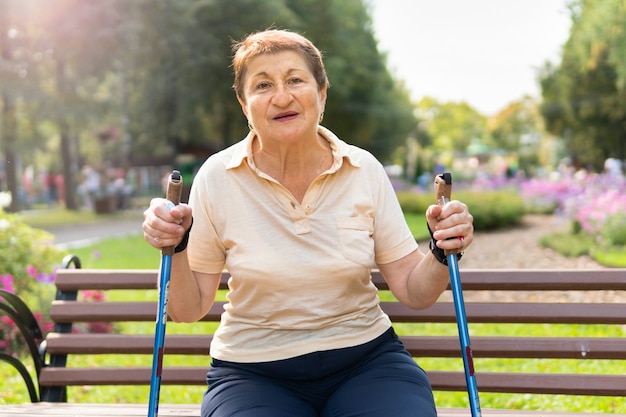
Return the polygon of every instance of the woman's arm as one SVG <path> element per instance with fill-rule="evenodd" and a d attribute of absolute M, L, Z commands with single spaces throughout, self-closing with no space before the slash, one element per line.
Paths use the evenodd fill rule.
<path fill-rule="evenodd" d="M 425 309 L 435 303 L 441 294 L 446 288 L 449 281 L 449 272 L 447 267 L 436 260 L 432 253 L 425 254 L 417 250 L 396 261 L 386 264 L 378 264 L 379 269 L 387 281 L 391 291 L 400 302 L 414 309 Z M 466 206 L 458 201 L 451 201 L 443 207 L 432 205 L 426 210 L 426 217 L 437 246 L 445 250 L 460 249 L 466 249 L 473 240 L 473 219 Z M 461 235 L 464 239 L 453 239 Z"/>
<path fill-rule="evenodd" d="M 168 295 L 168 313 L 173 321 L 184 322 L 193 322 L 202 318 L 209 310 L 213 304 L 221 277 L 221 273 L 209 274 L 191 271 L 187 256 L 187 250 L 172 255 L 172 267 L 170 275 L 170 287 Z M 152 246 L 160 250 L 164 247 L 177 246 L 181 241 L 192 223 L 192 208 L 185 204 L 180 204 L 170 210 L 165 204 L 166 200 L 161 198 L 157 198 L 152 200 L 149 208 L 145 210 L 142 228 L 144 232 L 144 239 Z"/>

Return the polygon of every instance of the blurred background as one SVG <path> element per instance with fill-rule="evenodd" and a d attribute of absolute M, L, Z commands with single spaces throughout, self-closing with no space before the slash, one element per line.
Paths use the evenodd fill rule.
<path fill-rule="evenodd" d="M 5 212 L 58 205 L 68 210 L 92 209 L 104 213 L 127 207 L 138 197 L 162 193 L 162 177 L 174 167 L 190 179 L 207 156 L 243 138 L 248 128 L 232 89 L 231 44 L 246 34 L 272 26 L 302 32 L 323 50 L 331 84 L 324 123 L 346 141 L 370 150 L 384 163 L 398 188 L 418 190 L 430 185 L 432 175 L 446 169 L 468 188 L 493 187 L 505 180 L 558 179 L 565 175 L 622 174 L 626 150 L 626 12 L 623 0 L 563 0 L 511 2 L 488 1 L 330 0 L 198 0 L 194 1 L 152 0 L 0 0 L 0 188 Z"/>

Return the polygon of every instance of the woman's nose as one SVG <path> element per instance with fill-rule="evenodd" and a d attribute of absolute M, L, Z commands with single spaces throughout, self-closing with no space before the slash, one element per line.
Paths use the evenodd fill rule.
<path fill-rule="evenodd" d="M 285 85 L 279 85 L 276 89 L 273 99 L 274 104 L 278 105 L 279 106 L 283 106 L 287 104 L 291 101 L 292 97 L 291 93 Z"/>

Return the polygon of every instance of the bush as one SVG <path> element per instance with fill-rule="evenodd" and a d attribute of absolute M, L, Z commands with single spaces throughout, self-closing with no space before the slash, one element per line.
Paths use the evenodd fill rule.
<path fill-rule="evenodd" d="M 541 246 L 553 249 L 562 255 L 568 257 L 578 257 L 589 254 L 590 249 L 593 245 L 593 240 L 585 234 L 580 232 L 578 233 L 555 233 L 547 235 L 541 238 L 539 242 Z"/>
<path fill-rule="evenodd" d="M 32 228 L 23 222 L 22 218 L 18 215 L 5 213 L 0 210 L 0 288 L 16 294 L 32 309 L 44 334 L 51 330 L 49 318 L 49 307 L 54 296 L 54 282 L 56 268 L 55 261 L 61 261 L 62 253 L 52 245 L 52 235 L 42 230 Z M 17 329 L 13 322 L 7 317 L 3 316 L 0 322 L 0 349 L 6 353 L 11 354 L 21 351 L 20 346 L 21 340 L 16 337 Z"/>
<path fill-rule="evenodd" d="M 608 217 L 602 225 L 600 235 L 601 241 L 600 243 L 607 246 L 626 246 L 626 218 L 623 213 L 614 215 Z"/>
<path fill-rule="evenodd" d="M 0 212 L 0 273 L 4 277 L 3 282 L 12 281 L 12 288 L 17 295 L 31 293 L 38 283 L 50 283 L 54 281 L 55 262 L 59 261 L 63 254 L 53 246 L 53 236 L 45 231 L 32 228 L 23 221 L 20 215 Z"/>
<path fill-rule="evenodd" d="M 424 215 L 429 205 L 434 204 L 434 194 L 429 194 L 417 192 L 405 191 L 401 191 L 397 193 L 397 197 L 402 209 L 405 214 L 409 213 L 414 214 Z"/>
<path fill-rule="evenodd" d="M 478 192 L 470 191 L 461 191 L 453 195 L 453 198 L 462 202 L 467 205 L 474 218 L 474 225 L 477 230 L 493 230 L 508 227 L 519 223 L 526 212 L 523 200 L 517 192 L 505 190 Z M 424 214 L 428 206 L 434 203 L 434 198 L 433 194 L 410 192 L 398 192 L 398 199 L 405 214 L 409 213 L 414 214 Z"/>

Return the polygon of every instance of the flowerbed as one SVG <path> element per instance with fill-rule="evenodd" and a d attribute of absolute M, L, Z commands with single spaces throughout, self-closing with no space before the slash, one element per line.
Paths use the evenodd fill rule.
<path fill-rule="evenodd" d="M 568 176 L 562 177 L 557 180 L 543 179 L 534 179 L 521 184 L 521 194 L 533 209 L 549 207 L 555 215 L 560 215 L 571 221 L 572 227 L 571 234 L 583 234 L 592 241 L 594 246 L 588 251 L 595 258 L 611 253 L 618 253 L 616 266 L 622 266 L 619 258 L 623 258 L 626 263 L 626 178 L 622 176 L 589 174 L 582 176 Z"/>

